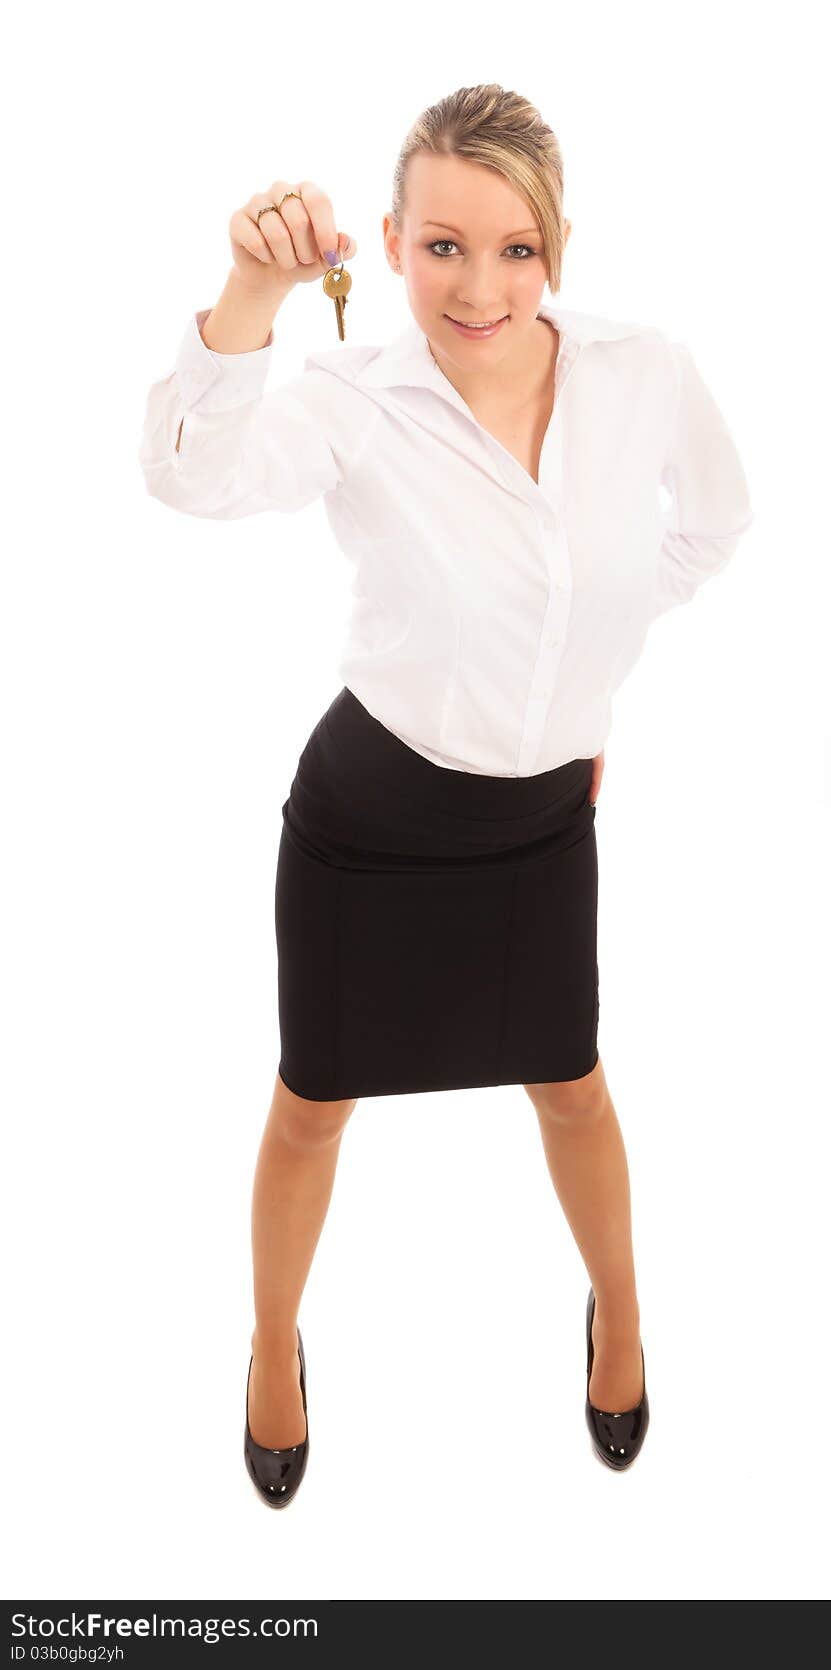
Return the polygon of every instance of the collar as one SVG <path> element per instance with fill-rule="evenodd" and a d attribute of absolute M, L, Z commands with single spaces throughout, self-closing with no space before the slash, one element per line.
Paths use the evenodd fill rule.
<path fill-rule="evenodd" d="M 437 388 L 446 395 L 448 382 L 433 357 L 428 340 L 417 321 L 412 321 L 403 331 L 382 348 L 360 369 L 355 372 L 355 380 L 360 386 L 377 389 L 399 386 L 423 386 Z M 553 322 L 561 337 L 561 351 L 571 345 L 576 349 L 596 341 L 613 341 L 641 334 L 646 327 L 635 323 L 612 320 L 585 312 L 561 307 L 558 303 L 539 302 L 538 315 Z"/>

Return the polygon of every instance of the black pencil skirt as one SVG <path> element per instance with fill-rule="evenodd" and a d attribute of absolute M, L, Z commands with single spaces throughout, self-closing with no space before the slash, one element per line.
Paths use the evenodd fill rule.
<path fill-rule="evenodd" d="M 301 754 L 283 811 L 275 893 L 281 1078 L 296 1095 L 322 1100 L 576 1079 L 590 1072 L 598 1059 L 597 866 L 594 805 L 589 800 L 592 760 L 579 758 L 532 777 L 495 777 L 437 766 L 396 737 L 344 686 L 315 726 Z"/>

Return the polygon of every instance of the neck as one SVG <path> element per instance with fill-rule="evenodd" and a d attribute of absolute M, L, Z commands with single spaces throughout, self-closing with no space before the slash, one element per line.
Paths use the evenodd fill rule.
<path fill-rule="evenodd" d="M 438 359 L 431 343 L 430 349 L 436 364 L 467 404 L 477 403 L 481 407 L 493 406 L 503 413 L 516 414 L 537 400 L 543 392 L 552 388 L 559 346 L 559 335 L 553 322 L 539 315 L 528 331 L 528 344 L 524 345 L 520 363 L 505 364 L 488 377 L 466 376 L 451 362 L 444 363 Z"/>

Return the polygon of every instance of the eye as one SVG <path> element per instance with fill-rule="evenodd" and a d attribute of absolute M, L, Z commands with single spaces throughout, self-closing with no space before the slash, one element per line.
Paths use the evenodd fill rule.
<path fill-rule="evenodd" d="M 449 240 L 439 239 L 430 243 L 427 247 L 430 251 L 436 254 L 439 259 L 447 259 L 448 257 L 439 253 L 440 246 L 445 246 L 456 247 L 454 240 Z M 537 254 L 536 250 L 526 244 L 515 244 L 507 247 L 510 250 L 522 250 L 526 252 L 521 258 L 523 261 Z"/>

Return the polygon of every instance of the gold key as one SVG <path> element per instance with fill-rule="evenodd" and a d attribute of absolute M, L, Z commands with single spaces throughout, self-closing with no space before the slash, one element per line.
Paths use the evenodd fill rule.
<path fill-rule="evenodd" d="M 344 341 L 344 310 L 347 303 L 347 297 L 352 283 L 351 276 L 341 261 L 340 270 L 330 269 L 326 274 L 323 280 L 323 286 L 325 294 L 335 301 L 339 340 Z"/>

